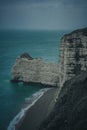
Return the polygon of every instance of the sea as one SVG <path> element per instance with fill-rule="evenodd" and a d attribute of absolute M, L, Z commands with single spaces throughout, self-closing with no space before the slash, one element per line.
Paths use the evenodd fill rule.
<path fill-rule="evenodd" d="M 45 62 L 53 62 L 58 63 L 59 45 L 61 37 L 65 34 L 69 32 L 69 30 L 60 31 L 60 30 L 53 31 L 43 30 L 44 31 L 40 30 L 36 31 L 37 30 L 0 30 L 0 130 L 12 130 L 13 125 L 23 116 L 24 112 L 32 106 L 43 94 L 46 90 L 47 89 L 42 89 L 41 87 L 37 85 L 35 86 L 29 85 L 25 85 L 21 83 L 12 83 L 10 82 L 11 78 L 11 70 L 12 66 L 15 62 L 17 57 L 26 52 L 29 53 L 30 56 L 34 58 L 39 57 L 43 58 Z M 27 107 L 23 109 L 24 106 L 28 106 Z"/>

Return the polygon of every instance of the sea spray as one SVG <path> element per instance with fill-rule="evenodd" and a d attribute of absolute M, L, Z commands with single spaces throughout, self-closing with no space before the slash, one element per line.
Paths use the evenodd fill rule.
<path fill-rule="evenodd" d="M 20 112 L 16 115 L 10 123 L 7 129 L 8 130 L 15 130 L 15 124 L 16 126 L 25 115 L 26 113 L 29 109 L 29 108 L 35 104 L 37 100 L 41 98 L 45 92 L 49 90 L 50 89 L 52 88 L 45 88 L 43 89 L 42 89 L 39 91 L 35 93 L 30 97 L 29 98 L 25 98 L 25 103 L 27 103 L 26 107 L 22 108 Z"/>

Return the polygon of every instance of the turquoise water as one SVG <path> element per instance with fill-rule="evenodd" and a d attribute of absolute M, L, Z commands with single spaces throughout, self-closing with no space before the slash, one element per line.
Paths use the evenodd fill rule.
<path fill-rule="evenodd" d="M 5 31 L 0 31 L 0 130 L 6 130 L 9 123 L 18 112 L 19 112 L 25 101 L 25 98 L 31 96 L 31 95 L 41 89 L 40 88 L 39 86 L 32 86 L 20 84 L 13 84 L 10 82 L 11 76 L 11 68 L 14 63 L 16 58 L 21 54 L 25 52 L 27 52 L 33 57 L 42 57 L 46 62 L 51 61 L 58 62 L 58 49 L 60 37 L 68 31 L 16 31 L 18 30 L 13 31 L 9 30 L 11 31 L 3 30 Z"/>

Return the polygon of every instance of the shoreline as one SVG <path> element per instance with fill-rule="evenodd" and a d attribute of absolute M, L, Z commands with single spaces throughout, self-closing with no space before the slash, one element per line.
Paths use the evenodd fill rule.
<path fill-rule="evenodd" d="M 57 88 L 46 88 L 42 89 L 39 91 L 35 93 L 30 97 L 25 99 L 25 103 L 23 108 L 21 110 L 14 118 L 10 123 L 7 129 L 8 130 L 22 130 L 27 129 L 34 130 L 34 128 L 31 127 L 35 127 L 37 126 L 29 125 L 29 123 L 30 122 L 31 125 L 32 123 L 35 124 L 32 122 L 35 122 L 35 117 L 36 119 L 36 123 L 37 121 L 36 125 L 39 125 L 41 122 L 41 118 L 42 118 L 43 121 L 45 117 L 46 116 L 42 114 L 42 117 L 39 119 L 39 117 L 35 115 L 39 112 L 38 109 L 44 111 L 45 114 L 50 113 L 51 110 L 55 103 L 56 93 Z M 33 117 L 29 119 L 29 122 L 27 120 L 26 121 L 27 117 Z M 29 128 L 24 128 L 24 127 L 28 127 Z M 43 104 L 44 102 L 44 106 Z M 44 107 L 45 105 L 45 109 Z M 32 116 L 29 116 L 30 115 Z M 36 127 L 35 129 L 36 130 Z"/>
<path fill-rule="evenodd" d="M 38 129 L 39 126 L 42 122 L 49 114 L 52 110 L 54 106 L 55 102 L 56 94 L 56 90 L 58 89 L 54 88 L 52 88 L 48 90 L 35 102 L 35 104 L 29 108 L 24 117 L 24 119 L 23 117 L 17 125 L 16 123 L 15 130 L 28 130 L 26 129 L 34 130 Z"/>

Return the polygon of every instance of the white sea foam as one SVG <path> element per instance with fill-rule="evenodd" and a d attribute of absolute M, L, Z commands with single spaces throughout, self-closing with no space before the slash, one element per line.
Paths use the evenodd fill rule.
<path fill-rule="evenodd" d="M 41 89 L 41 90 L 35 93 L 30 97 L 25 99 L 25 101 L 27 104 L 27 106 L 21 109 L 21 110 L 14 118 L 10 123 L 7 129 L 8 130 L 15 130 L 15 125 L 19 123 L 20 120 L 24 117 L 26 113 L 29 109 L 29 108 L 35 104 L 37 100 L 41 98 L 45 92 L 49 90 L 51 88 L 44 88 L 46 89 Z"/>

